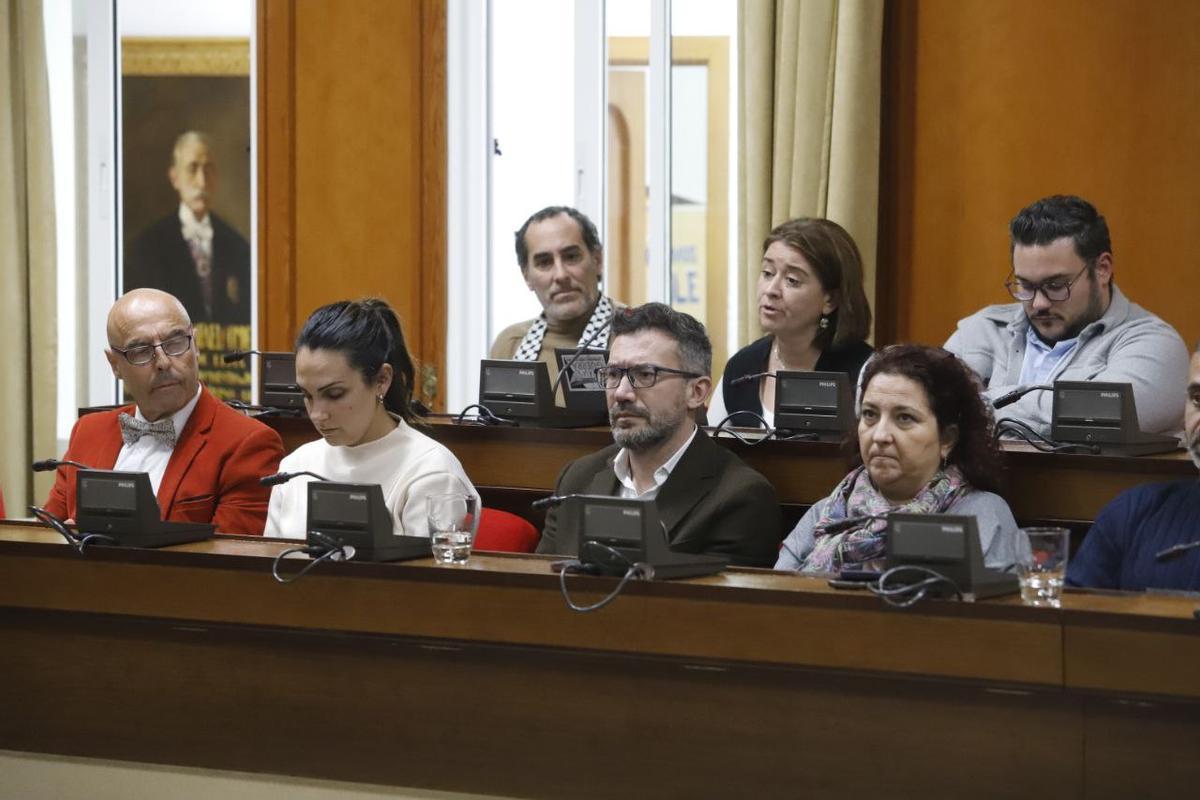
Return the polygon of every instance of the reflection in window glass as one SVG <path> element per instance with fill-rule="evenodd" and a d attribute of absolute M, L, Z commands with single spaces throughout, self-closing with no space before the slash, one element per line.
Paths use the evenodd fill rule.
<path fill-rule="evenodd" d="M 548 205 L 574 205 L 574 23 L 573 4 L 556 0 L 492 0 L 492 27 L 491 112 L 494 139 L 491 188 L 491 304 L 489 342 L 507 325 L 537 316 L 542 311 L 534 295 L 524 284 L 514 250 L 514 233 L 531 214 Z"/>
<path fill-rule="evenodd" d="M 248 363 L 224 364 L 223 353 L 251 349 L 255 274 L 251 246 L 254 214 L 251 196 L 252 146 L 250 69 L 253 0 L 198 4 L 177 0 L 160 0 L 151 5 L 126 0 L 118 6 L 121 87 L 120 92 L 122 291 L 147 286 L 170 292 L 185 305 L 194 327 L 202 382 L 218 399 L 252 400 L 251 371 Z M 198 24 L 185 24 L 192 16 Z"/>
<path fill-rule="evenodd" d="M 737 263 L 736 148 L 736 0 L 694 0 L 672 3 L 671 22 L 672 81 L 671 102 L 671 303 L 705 323 L 713 342 L 713 373 L 719 375 L 729 354 L 737 306 L 737 285 L 729 265 Z"/>

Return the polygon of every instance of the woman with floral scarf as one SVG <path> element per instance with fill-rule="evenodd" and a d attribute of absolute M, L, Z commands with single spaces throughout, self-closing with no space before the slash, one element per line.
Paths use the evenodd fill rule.
<path fill-rule="evenodd" d="M 826 497 L 812 506 L 784 542 L 775 569 L 809 572 L 836 572 L 842 569 L 871 570 L 882 569 L 886 551 L 886 516 L 889 512 L 940 513 L 976 516 L 986 567 L 1011 568 L 1018 555 L 1019 530 L 1007 504 L 997 493 L 1003 463 L 992 435 L 992 418 L 976 377 L 963 362 L 943 349 L 915 345 L 893 345 L 882 350 L 864 367 L 858 427 L 858 451 L 861 461 Z"/>

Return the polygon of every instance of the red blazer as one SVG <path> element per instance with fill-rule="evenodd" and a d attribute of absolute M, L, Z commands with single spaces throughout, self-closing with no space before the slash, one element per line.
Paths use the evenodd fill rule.
<path fill-rule="evenodd" d="M 283 453 L 280 437 L 274 430 L 226 406 L 204 389 L 171 455 L 156 496 L 164 520 L 214 522 L 218 532 L 261 535 L 265 525 L 270 489 L 259 484 L 259 478 L 276 472 Z M 76 422 L 64 457 L 97 469 L 112 469 L 123 444 L 118 421 L 119 412 L 134 413 L 132 405 L 119 409 L 85 415 Z M 60 467 L 45 508 L 62 519 L 76 518 L 75 468 Z"/>

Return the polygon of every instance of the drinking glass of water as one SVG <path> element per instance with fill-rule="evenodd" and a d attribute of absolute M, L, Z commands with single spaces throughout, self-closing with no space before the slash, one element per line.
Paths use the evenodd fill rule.
<path fill-rule="evenodd" d="M 478 513 L 477 498 L 467 494 L 441 494 L 427 496 L 427 515 L 433 556 L 439 563 L 460 565 L 467 563 L 475 531 L 475 523 Z"/>
<path fill-rule="evenodd" d="M 1028 550 L 1018 558 L 1017 569 L 1023 603 L 1028 605 L 1060 607 L 1062 590 L 1068 561 L 1069 547 L 1069 530 L 1061 527 L 1033 527 L 1020 529 L 1028 544 Z"/>

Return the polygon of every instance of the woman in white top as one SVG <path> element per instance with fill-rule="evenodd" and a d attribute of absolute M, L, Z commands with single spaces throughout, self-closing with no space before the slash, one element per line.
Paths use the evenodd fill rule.
<path fill-rule="evenodd" d="M 317 309 L 307 320 L 296 343 L 296 374 L 310 419 L 322 438 L 302 446 L 281 460 L 281 472 L 312 471 L 334 482 L 380 484 L 397 534 L 427 536 L 426 497 L 437 494 L 460 493 L 478 495 L 456 458 L 447 448 L 409 426 L 416 419 L 411 405 L 415 372 L 396 313 L 381 299 L 336 302 Z M 300 477 L 272 489 L 265 535 L 290 538 L 306 537 L 308 477 Z"/>

